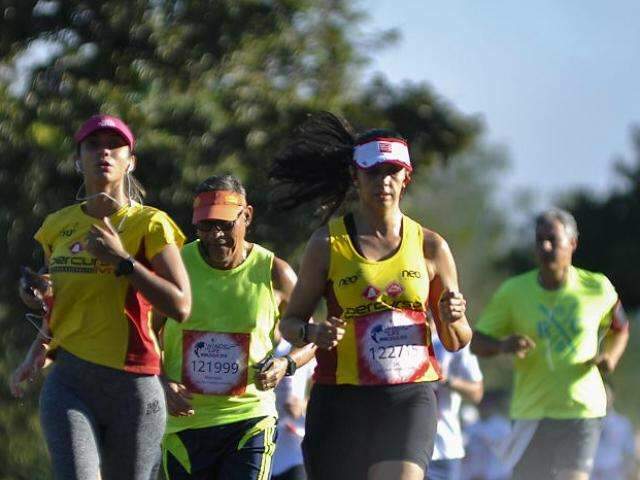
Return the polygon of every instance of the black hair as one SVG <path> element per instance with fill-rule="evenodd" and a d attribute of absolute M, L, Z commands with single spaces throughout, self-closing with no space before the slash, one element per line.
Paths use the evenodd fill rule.
<path fill-rule="evenodd" d="M 370 130 L 358 135 L 346 120 L 329 112 L 320 112 L 309 117 L 296 131 L 293 138 L 278 154 L 274 160 L 268 176 L 276 182 L 272 202 L 277 207 L 284 210 L 289 210 L 310 202 L 318 202 L 324 222 L 342 205 L 352 185 L 350 168 L 353 164 L 353 151 L 355 146 L 378 137 L 405 139 L 395 131 L 384 129 Z"/>
<path fill-rule="evenodd" d="M 195 194 L 197 195 L 204 192 L 226 190 L 241 194 L 246 197 L 246 191 L 241 181 L 236 177 L 230 174 L 224 174 L 209 177 L 202 182 L 196 187 Z"/>

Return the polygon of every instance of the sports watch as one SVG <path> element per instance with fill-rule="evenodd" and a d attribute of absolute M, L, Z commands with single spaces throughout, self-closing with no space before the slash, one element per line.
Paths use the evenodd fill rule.
<path fill-rule="evenodd" d="M 290 376 L 294 375 L 297 369 L 297 365 L 296 363 L 290 355 L 286 355 L 282 358 L 285 358 L 287 362 L 287 366 L 285 376 Z"/>
<path fill-rule="evenodd" d="M 114 273 L 116 277 L 127 276 L 133 273 L 134 269 L 134 261 L 132 257 L 128 257 L 128 258 L 120 260 L 115 269 Z"/>

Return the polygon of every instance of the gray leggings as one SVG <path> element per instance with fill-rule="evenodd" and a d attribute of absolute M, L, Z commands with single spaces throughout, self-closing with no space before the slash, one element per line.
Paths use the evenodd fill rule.
<path fill-rule="evenodd" d="M 157 478 L 161 453 L 161 443 L 166 421 L 166 404 L 163 390 L 157 376 L 135 374 L 97 365 L 80 359 L 65 351 L 59 350 L 53 370 L 47 377 L 40 398 L 40 419 L 52 461 L 55 478 L 67 480 L 113 480 L 150 480 Z"/>

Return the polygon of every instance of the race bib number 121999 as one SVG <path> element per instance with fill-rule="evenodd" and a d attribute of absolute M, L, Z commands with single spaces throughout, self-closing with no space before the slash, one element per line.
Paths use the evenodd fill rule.
<path fill-rule="evenodd" d="M 240 395 L 244 393 L 247 383 L 247 371 L 250 334 L 246 333 L 228 333 L 185 330 L 183 334 L 183 354 L 182 377 L 183 384 L 191 391 L 195 393 L 215 395 Z"/>

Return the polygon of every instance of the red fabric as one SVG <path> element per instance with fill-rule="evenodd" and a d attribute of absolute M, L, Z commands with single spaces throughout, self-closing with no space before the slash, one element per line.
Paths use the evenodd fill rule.
<path fill-rule="evenodd" d="M 314 372 L 313 379 L 316 383 L 325 384 L 336 384 L 337 360 L 337 348 L 328 351 L 326 350 L 317 349 L 316 354 L 317 365 Z M 329 281 L 326 288 L 325 295 L 327 306 L 327 313 L 328 317 L 333 316 L 339 318 L 343 312 L 335 296 L 333 286 L 333 282 Z"/>
<path fill-rule="evenodd" d="M 613 308 L 613 313 L 610 328 L 613 331 L 618 332 L 627 330 L 629 328 L 629 324 L 627 316 L 620 299 Z"/>
<path fill-rule="evenodd" d="M 125 313 L 129 321 L 129 337 L 127 350 L 124 361 L 124 370 L 130 372 L 156 375 L 160 373 L 160 356 L 156 348 L 156 344 L 149 320 L 152 306 L 144 296 L 132 287 L 129 287 L 125 301 Z M 146 261 L 143 248 L 136 256 L 136 260 L 150 267 Z"/>

